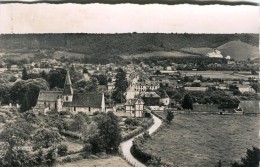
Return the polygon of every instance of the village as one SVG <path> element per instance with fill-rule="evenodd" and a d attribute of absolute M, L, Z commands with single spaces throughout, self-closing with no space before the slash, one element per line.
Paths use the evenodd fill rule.
<path fill-rule="evenodd" d="M 254 123 L 251 119 L 256 119 L 259 114 L 259 95 L 260 88 L 257 69 L 259 64 L 253 60 L 237 61 L 228 56 L 222 56 L 220 51 L 213 49 L 206 57 L 173 59 L 156 57 L 127 60 L 120 63 L 82 63 L 78 61 L 64 61 L 64 58 L 39 58 L 33 61 L 2 59 L 0 71 L 0 120 L 1 160 L 2 164 L 19 166 L 29 165 L 34 166 L 59 164 L 61 166 L 73 163 L 87 163 L 98 160 L 106 163 L 116 158 L 118 163 L 123 166 L 128 166 L 127 162 L 134 166 L 145 166 L 149 165 L 156 166 L 174 166 L 170 160 L 174 150 L 169 148 L 167 154 L 160 156 L 151 153 L 152 148 L 164 152 L 163 146 L 175 140 L 175 147 L 180 147 L 179 141 L 190 142 L 190 137 L 182 138 L 172 137 L 176 133 L 180 136 L 189 136 L 183 127 L 178 126 L 190 122 L 187 126 L 197 131 L 210 129 L 201 127 L 220 126 L 216 129 L 218 135 L 222 128 L 228 130 L 233 126 L 233 122 L 238 123 L 244 121 Z M 157 131 L 165 140 L 158 142 L 159 138 L 151 139 L 152 133 Z M 9 155 L 16 154 L 23 158 L 9 159 Z M 214 164 L 221 163 L 221 159 L 214 158 Z M 211 132 L 203 131 L 201 135 L 211 135 Z M 223 163 L 231 163 L 231 160 Z M 245 70 L 235 70 L 240 68 Z M 199 124 L 205 121 L 203 125 Z"/>
<path fill-rule="evenodd" d="M 138 64 L 117 65 L 112 63 L 103 65 L 99 64 L 85 64 L 75 63 L 67 64 L 55 59 L 46 60 L 42 59 L 38 62 L 33 62 L 29 64 L 12 65 L 2 64 L 2 67 L 8 67 L 0 69 L 3 82 L 11 82 L 15 83 L 23 78 L 23 72 L 25 72 L 29 79 L 34 79 L 41 76 L 42 72 L 45 75 L 54 71 L 66 71 L 66 78 L 64 72 L 61 77 L 63 83 L 65 88 L 59 90 L 40 91 L 36 106 L 31 106 L 33 110 L 39 112 L 55 110 L 59 112 L 64 111 L 62 104 L 65 104 L 66 111 L 70 111 L 75 113 L 84 112 L 91 115 L 96 111 L 101 111 L 105 112 L 112 111 L 121 116 L 130 117 L 143 117 L 145 111 L 163 111 L 169 109 L 174 110 L 178 110 L 182 109 L 182 101 L 185 93 L 189 93 L 194 95 L 193 111 L 198 112 L 217 112 L 224 111 L 225 107 L 221 109 L 220 102 L 213 102 L 207 99 L 202 99 L 195 94 L 219 90 L 232 99 L 239 99 L 238 105 L 227 108 L 227 111 L 236 112 L 255 113 L 256 111 L 248 108 L 247 103 L 253 104 L 253 107 L 258 106 L 257 101 L 259 97 L 259 91 L 258 74 L 251 71 L 201 71 L 194 68 L 190 71 L 184 70 L 176 70 L 184 65 L 173 63 L 169 66 L 164 67 L 160 65 L 155 66 L 151 66 L 142 62 Z M 91 101 L 91 98 L 87 96 L 75 95 L 73 99 L 73 89 L 71 80 L 70 76 L 69 69 L 73 69 L 77 74 L 77 81 L 90 81 L 94 77 L 97 81 L 94 89 L 84 93 L 90 93 L 90 96 L 97 96 L 97 102 Z M 116 87 L 116 82 L 119 82 L 116 77 L 119 67 L 125 75 L 126 84 L 121 88 Z M 10 105 L 5 99 L 1 100 L 2 105 L 19 106 L 21 104 L 10 101 Z M 214 51 L 218 59 L 226 59 L 230 60 L 230 56 L 226 58 L 219 57 L 219 51 Z M 111 99 L 117 88 L 119 92 L 117 99 Z M 217 58 L 211 52 L 208 57 Z M 72 104 L 66 103 L 76 99 Z M 238 63 L 233 60 L 233 65 Z M 226 64 L 231 64 L 229 60 Z M 257 66 L 257 62 L 256 64 L 252 66 Z"/>

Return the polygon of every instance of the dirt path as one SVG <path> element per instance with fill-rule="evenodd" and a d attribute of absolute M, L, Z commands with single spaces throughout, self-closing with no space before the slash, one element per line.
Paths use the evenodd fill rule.
<path fill-rule="evenodd" d="M 126 141 L 121 143 L 121 145 L 120 145 L 125 159 L 131 164 L 136 167 L 145 167 L 145 165 L 133 157 L 133 156 L 130 151 L 131 146 L 132 148 L 134 138 L 138 137 L 139 136 L 143 134 L 140 134 Z M 154 124 L 148 129 L 150 135 L 151 134 L 153 133 L 161 126 L 162 122 L 159 118 L 153 115 L 152 115 L 154 120 Z"/>

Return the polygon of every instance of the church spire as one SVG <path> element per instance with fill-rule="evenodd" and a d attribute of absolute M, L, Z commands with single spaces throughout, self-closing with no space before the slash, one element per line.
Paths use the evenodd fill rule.
<path fill-rule="evenodd" d="M 101 111 L 104 112 L 105 112 L 105 101 L 104 92 L 102 95 L 101 107 Z"/>
<path fill-rule="evenodd" d="M 70 77 L 69 70 L 67 70 L 67 74 L 65 80 L 64 86 L 63 95 L 73 95 L 73 92 L 72 85 Z"/>
<path fill-rule="evenodd" d="M 69 70 L 67 70 L 66 79 L 65 77 L 65 82 L 64 86 L 65 86 L 68 85 L 66 86 L 71 85 L 71 81 L 70 77 Z"/>

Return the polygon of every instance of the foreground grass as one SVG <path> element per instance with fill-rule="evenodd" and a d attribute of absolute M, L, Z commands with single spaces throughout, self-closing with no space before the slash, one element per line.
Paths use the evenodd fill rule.
<path fill-rule="evenodd" d="M 64 164 L 60 164 L 55 167 L 132 167 L 129 164 L 120 157 L 118 156 L 110 156 L 109 158 L 101 159 L 85 159 L 78 161 Z"/>
<path fill-rule="evenodd" d="M 231 162 L 239 160 L 246 152 L 246 148 L 252 148 L 252 146 L 258 146 L 259 141 L 258 136 L 260 124 L 259 120 L 260 116 L 227 115 L 179 115 L 175 115 L 172 125 L 168 126 L 151 139 L 146 142 L 143 146 L 144 150 L 147 152 L 159 155 L 164 161 L 170 162 L 176 166 L 189 167 L 198 166 L 202 167 L 213 166 L 220 160 L 222 161 L 222 166 L 230 166 Z"/>

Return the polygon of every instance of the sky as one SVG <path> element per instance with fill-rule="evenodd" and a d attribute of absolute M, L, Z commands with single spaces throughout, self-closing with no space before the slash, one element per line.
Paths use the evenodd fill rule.
<path fill-rule="evenodd" d="M 121 33 L 136 32 L 140 33 L 145 32 L 151 33 L 155 32 L 164 33 L 246 33 L 259 33 L 259 7 L 246 5 L 237 6 L 219 5 L 207 5 L 203 6 L 186 4 L 182 5 L 173 5 L 151 4 L 147 5 L 127 4 L 119 4 L 115 5 L 103 4 L 87 4 L 83 5 L 77 4 L 0 4 L 0 34 L 19 33 Z"/>

